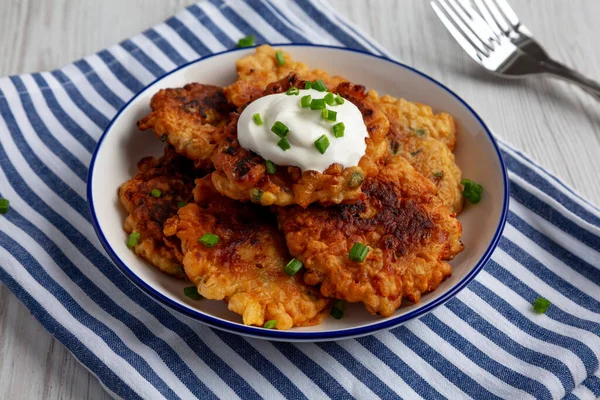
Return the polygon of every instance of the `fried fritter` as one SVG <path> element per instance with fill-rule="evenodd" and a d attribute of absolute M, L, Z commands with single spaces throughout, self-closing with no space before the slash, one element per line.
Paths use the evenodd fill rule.
<path fill-rule="evenodd" d="M 150 106 L 152 110 L 150 114 L 138 121 L 138 128 L 142 130 L 152 129 L 161 140 L 166 141 L 175 148 L 177 152 L 195 161 L 197 167 L 211 167 L 210 156 L 214 150 L 221 136 L 222 128 L 227 122 L 229 114 L 234 109 L 228 102 L 221 87 L 192 83 L 176 89 L 162 89 L 152 97 Z"/>
<path fill-rule="evenodd" d="M 162 232 L 165 221 L 177 213 L 178 203 L 191 201 L 194 184 L 194 179 L 198 174 L 190 160 L 177 154 L 172 147 L 167 147 L 162 157 L 158 159 L 151 157 L 143 158 L 138 164 L 139 171 L 134 178 L 122 184 L 119 190 L 119 198 L 128 215 L 124 223 L 124 229 L 127 233 L 138 232 L 142 235 L 133 249 L 136 253 L 167 274 L 180 278 L 186 277 L 181 266 L 183 257 L 180 247 L 179 239 L 172 237 L 165 237 Z M 154 189 L 160 190 L 160 196 L 156 197 L 151 194 Z"/>
<path fill-rule="evenodd" d="M 416 302 L 420 301 L 422 293 L 436 289 L 442 281 L 453 273 L 451 267 L 447 262 L 463 249 L 460 239 L 462 228 L 460 223 L 436 195 L 435 185 L 420 174 L 401 156 L 392 157 L 376 177 L 368 179 L 362 187 L 367 199 L 354 204 L 325 207 L 314 205 L 306 209 L 298 207 L 278 207 L 277 211 L 279 224 L 284 233 L 291 254 L 300 260 L 308 270 L 303 279 L 310 285 L 319 285 L 322 295 L 354 302 L 363 302 L 369 312 L 383 316 L 389 316 L 401 305 L 403 298 Z M 349 253 L 355 241 L 368 246 L 370 250 L 365 261 L 361 263 L 350 260 Z"/>
<path fill-rule="evenodd" d="M 321 296 L 318 290 L 303 283 L 303 270 L 290 277 L 283 270 L 292 257 L 288 253 L 283 236 L 277 229 L 274 219 L 267 208 L 248 203 L 238 203 L 217 193 L 209 178 L 198 179 L 194 194 L 197 204 L 190 204 L 180 209 L 177 215 L 167 221 L 164 231 L 167 236 L 180 238 L 184 254 L 183 263 L 187 276 L 198 288 L 198 292 L 206 298 L 226 301 L 230 310 L 242 316 L 244 324 L 261 326 L 268 320 L 277 320 L 276 329 L 288 329 L 294 326 L 308 326 L 320 323 L 324 317 L 329 301 Z M 214 247 L 208 248 L 197 240 L 207 233 L 217 234 L 220 240 Z"/>
<path fill-rule="evenodd" d="M 361 185 L 365 178 L 377 175 L 379 162 L 387 155 L 387 145 L 386 138 L 389 127 L 386 117 L 366 99 L 365 87 L 344 82 L 333 90 L 357 106 L 362 113 L 368 132 L 366 152 L 356 167 L 345 168 L 335 163 L 322 173 L 315 171 L 302 171 L 296 167 L 279 167 L 276 174 L 271 175 L 266 172 L 265 160 L 256 154 L 240 147 L 237 137 L 237 117 L 233 117 L 225 130 L 225 137 L 212 157 L 216 171 L 212 174 L 213 183 L 219 192 L 233 199 L 245 201 L 251 200 L 264 205 L 272 205 L 285 206 L 295 204 L 305 207 L 316 202 L 325 205 L 356 201 L 362 197 Z M 296 74 L 291 74 L 285 78 L 269 85 L 265 91 L 265 95 L 283 92 L 293 86 L 302 87 L 304 82 Z"/>
<path fill-rule="evenodd" d="M 387 96 L 379 97 L 376 91 L 369 91 L 368 97 L 386 116 L 390 123 L 390 132 L 388 137 L 390 153 L 403 155 L 418 172 L 436 184 L 438 196 L 447 207 L 457 214 L 461 212 L 464 200 L 462 195 L 461 172 L 456 164 L 453 152 L 456 144 L 456 130 L 454 120 L 450 115 L 445 113 L 435 114 L 429 106 Z"/>

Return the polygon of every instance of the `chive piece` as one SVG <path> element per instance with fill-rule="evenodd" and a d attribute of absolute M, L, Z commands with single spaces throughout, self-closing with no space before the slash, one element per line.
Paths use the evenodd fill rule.
<path fill-rule="evenodd" d="M 419 149 L 415 151 L 410 153 L 412 155 L 410 156 L 415 156 L 422 152 L 422 149 Z"/>
<path fill-rule="evenodd" d="M 300 93 L 298 88 L 294 86 L 291 86 L 286 92 L 287 95 L 296 95 L 296 97 Z"/>
<path fill-rule="evenodd" d="M 413 132 L 420 136 L 424 136 L 426 132 L 426 130 L 424 129 L 412 129 L 412 128 L 410 129 L 414 131 Z"/>
<path fill-rule="evenodd" d="M 269 320 L 264 323 L 263 327 L 267 329 L 272 329 L 276 327 L 277 321 L 278 320 Z"/>
<path fill-rule="evenodd" d="M 312 87 L 312 82 L 310 81 L 306 81 L 305 84 L 305 89 L 311 89 Z"/>
<path fill-rule="evenodd" d="M 444 171 L 439 171 L 434 173 L 433 172 L 433 176 L 438 179 L 441 179 L 444 175 Z"/>
<path fill-rule="evenodd" d="M 0 214 L 5 214 L 8 212 L 9 208 L 9 200 L 7 199 L 1 198 L 0 201 Z"/>
<path fill-rule="evenodd" d="M 318 91 L 322 92 L 327 91 L 327 87 L 321 79 L 316 79 L 312 84 L 312 88 Z"/>
<path fill-rule="evenodd" d="M 283 66 L 285 63 L 285 59 L 282 51 L 277 51 L 276 54 L 275 54 L 278 65 Z"/>
<path fill-rule="evenodd" d="M 177 201 L 177 207 L 180 208 L 181 208 L 187 205 L 187 202 L 183 201 L 179 201 L 178 203 Z"/>
<path fill-rule="evenodd" d="M 311 110 L 321 110 L 326 108 L 326 104 L 324 99 L 312 99 L 310 106 Z"/>
<path fill-rule="evenodd" d="M 301 102 L 300 102 L 302 107 L 305 108 L 310 107 L 312 98 L 311 95 L 306 95 L 301 98 Z"/>
<path fill-rule="evenodd" d="M 278 136 L 282 138 L 284 138 L 287 134 L 289 130 L 289 129 L 286 125 L 279 121 L 276 121 L 270 130 Z"/>
<path fill-rule="evenodd" d="M 333 93 L 329 92 L 330 93 L 326 93 L 328 94 L 324 96 L 324 99 L 329 106 L 331 106 L 335 104 L 335 99 Z"/>
<path fill-rule="evenodd" d="M 257 188 L 253 188 L 250 193 L 252 200 L 260 203 L 262 197 L 264 192 L 261 190 Z"/>
<path fill-rule="evenodd" d="M 552 303 L 550 301 L 542 297 L 538 297 L 533 303 L 533 307 L 536 312 L 541 314 L 546 312 L 549 307 Z"/>
<path fill-rule="evenodd" d="M 212 233 L 207 233 L 198 239 L 198 243 L 199 242 L 205 246 L 205 247 L 210 248 L 214 247 L 220 240 L 219 236 L 216 235 Z"/>
<path fill-rule="evenodd" d="M 325 120 L 328 120 L 328 116 L 329 110 L 327 109 L 323 109 L 321 112 L 321 118 Z"/>
<path fill-rule="evenodd" d="M 323 135 L 315 141 L 314 144 L 318 151 L 322 154 L 324 154 L 330 144 L 329 139 L 324 135 Z"/>
<path fill-rule="evenodd" d="M 330 121 L 335 122 L 337 117 L 337 112 L 332 110 L 328 110 L 327 116 L 327 120 Z"/>
<path fill-rule="evenodd" d="M 335 137 L 338 138 L 342 137 L 344 136 L 345 126 L 343 122 L 341 122 L 334 125 L 333 126 L 333 132 Z"/>
<path fill-rule="evenodd" d="M 338 94 L 335 98 L 336 103 L 339 105 L 344 104 L 345 100 Z"/>
<path fill-rule="evenodd" d="M 393 139 L 390 145 L 390 148 L 391 152 L 395 155 L 397 155 L 400 149 L 400 144 L 398 141 L 394 140 Z"/>
<path fill-rule="evenodd" d="M 141 234 L 138 232 L 132 232 L 129 236 L 127 242 L 127 247 L 131 249 L 132 248 L 138 244 L 140 237 L 141 239 Z"/>
<path fill-rule="evenodd" d="M 184 295 L 189 298 L 193 300 L 201 300 L 202 296 L 198 293 L 198 290 L 196 286 L 190 286 L 184 288 Z"/>
<path fill-rule="evenodd" d="M 362 173 L 358 172 L 353 172 L 350 177 L 347 184 L 349 188 L 356 188 L 360 186 L 363 182 L 364 180 L 364 176 Z"/>
<path fill-rule="evenodd" d="M 293 258 L 286 266 L 284 270 L 287 275 L 292 276 L 294 275 L 301 269 L 303 265 L 300 261 L 295 258 Z"/>
<path fill-rule="evenodd" d="M 266 166 L 266 170 L 268 174 L 275 174 L 276 172 L 276 166 L 272 161 L 268 160 L 265 161 Z"/>
<path fill-rule="evenodd" d="M 286 138 L 283 138 L 279 140 L 277 144 L 283 151 L 285 151 L 291 148 L 291 146 L 289 142 Z"/>
<path fill-rule="evenodd" d="M 344 313 L 344 301 L 342 300 L 336 300 L 333 305 L 330 313 L 334 318 L 339 320 L 343 317 Z"/>
<path fill-rule="evenodd" d="M 461 183 L 464 187 L 463 191 L 463 195 L 471 204 L 476 204 L 480 202 L 483 190 L 482 186 L 468 179 L 462 179 Z"/>
<path fill-rule="evenodd" d="M 253 114 L 252 118 L 256 125 L 260 126 L 263 125 L 263 122 L 261 117 L 259 113 L 254 113 L 256 114 Z"/>
<path fill-rule="evenodd" d="M 254 45 L 255 43 L 255 39 L 254 35 L 249 35 L 245 37 L 240 39 L 238 42 L 238 47 L 241 48 L 246 47 L 250 47 Z"/>
<path fill-rule="evenodd" d="M 349 254 L 349 258 L 354 261 L 360 262 L 364 262 L 365 259 L 370 250 L 368 246 L 363 245 L 362 243 L 356 242 L 355 242 Z"/>
<path fill-rule="evenodd" d="M 154 197 L 156 198 L 160 198 L 162 194 L 161 190 L 157 189 L 153 189 L 150 194 Z"/>

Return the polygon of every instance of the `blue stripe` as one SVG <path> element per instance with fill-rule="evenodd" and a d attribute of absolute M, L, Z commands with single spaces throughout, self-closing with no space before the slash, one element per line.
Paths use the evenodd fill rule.
<path fill-rule="evenodd" d="M 199 55 L 204 56 L 212 53 L 210 49 L 204 45 L 204 43 L 199 40 L 182 22 L 175 17 L 173 17 L 168 20 L 165 23 L 173 29 L 192 49 L 196 51 Z"/>
<path fill-rule="evenodd" d="M 98 56 L 113 73 L 126 87 L 134 93 L 136 93 L 146 86 L 143 84 L 126 69 L 121 64 L 111 53 L 106 50 L 104 50 L 97 53 Z"/>
<path fill-rule="evenodd" d="M 196 5 L 191 6 L 186 9 L 203 25 L 223 44 L 225 48 L 235 48 L 237 44 L 217 26 L 208 15 L 201 9 Z"/>
<path fill-rule="evenodd" d="M 95 150 L 96 143 L 95 139 L 91 136 L 72 119 L 64 110 L 58 102 L 52 90 L 44 78 L 39 73 L 35 73 L 31 75 L 38 86 L 42 95 L 44 98 L 48 108 L 65 129 L 85 148 L 91 153 Z"/>
<path fill-rule="evenodd" d="M 87 182 L 87 176 L 88 168 L 70 152 L 52 135 L 47 127 L 40 117 L 29 95 L 25 86 L 19 77 L 13 75 L 10 79 L 18 92 L 21 103 L 27 117 L 34 131 L 47 148 L 66 164 L 72 172 L 80 178 L 83 182 Z"/>
<path fill-rule="evenodd" d="M 258 14 L 270 25 L 277 31 L 287 39 L 292 42 L 299 43 L 306 43 L 307 39 L 303 36 L 299 34 L 295 31 L 289 28 L 287 23 L 281 21 L 278 15 L 276 15 L 272 12 L 270 8 L 265 6 L 260 0 L 249 0 L 248 5 Z"/>
<path fill-rule="evenodd" d="M 156 77 L 163 76 L 166 72 L 138 46 L 128 39 L 123 41 L 120 45 L 127 51 L 135 58 L 151 73 Z"/>
<path fill-rule="evenodd" d="M 591 390 L 594 395 L 599 396 L 600 396 L 600 378 L 594 375 L 593 375 L 589 377 L 583 382 L 584 386 Z"/>
<path fill-rule="evenodd" d="M 109 389 L 118 396 L 128 399 L 141 399 L 141 397 L 101 360 L 94 354 L 90 351 L 88 347 L 49 314 L 30 293 L 29 293 L 0 266 L 0 279 L 8 288 L 42 325 L 45 329 L 68 348 L 70 352 L 92 372 Z"/>
<path fill-rule="evenodd" d="M 165 54 L 178 66 L 179 66 L 187 62 L 187 61 L 167 40 L 159 34 L 153 29 L 148 29 L 142 33 L 149 39 Z"/>
<path fill-rule="evenodd" d="M 303 29 L 294 21 L 288 18 L 280 9 L 275 6 L 268 0 L 261 0 L 272 12 L 276 14 L 278 18 L 284 20 L 286 24 L 288 24 L 296 28 L 297 30 L 302 31 Z"/>
<path fill-rule="evenodd" d="M 99 76 L 91 67 L 85 60 L 77 60 L 74 64 L 84 75 L 96 92 L 114 108 L 118 110 L 124 106 L 125 102 L 109 88 Z"/>
<path fill-rule="evenodd" d="M 209 0 L 212 4 L 216 6 L 221 13 L 235 26 L 244 34 L 247 35 L 253 34 L 255 38 L 255 42 L 257 45 L 262 44 L 269 43 L 271 42 L 261 35 L 255 28 L 250 25 L 242 18 L 236 13 L 234 9 L 230 7 L 228 3 L 224 2 L 221 0 Z"/>

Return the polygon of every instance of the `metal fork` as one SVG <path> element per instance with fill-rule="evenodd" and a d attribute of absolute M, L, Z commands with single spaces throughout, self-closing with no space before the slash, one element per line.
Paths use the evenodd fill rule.
<path fill-rule="evenodd" d="M 568 81 L 578 85 L 600 101 L 600 84 L 561 64 L 551 59 L 543 48 L 533 39 L 531 34 L 504 0 L 474 0 L 474 5 L 468 0 L 432 0 L 431 5 L 436 14 L 454 38 L 470 57 L 480 65 L 493 74 L 507 78 L 524 78 L 529 75 L 540 74 L 545 74 Z"/>

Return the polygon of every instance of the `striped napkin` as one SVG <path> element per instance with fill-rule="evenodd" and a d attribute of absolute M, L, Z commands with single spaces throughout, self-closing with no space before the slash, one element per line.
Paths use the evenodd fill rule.
<path fill-rule="evenodd" d="M 124 398 L 345 398 L 544 398 L 595 398 L 600 395 L 600 212 L 539 166 L 506 144 L 501 145 L 509 170 L 512 195 L 508 223 L 499 247 L 477 279 L 444 306 L 399 328 L 358 339 L 337 342 L 293 344 L 253 340 L 211 329 L 161 306 L 132 284 L 108 259 L 93 231 L 85 195 L 87 170 L 96 142 L 118 109 L 139 90 L 159 76 L 188 61 L 237 46 L 237 39 L 252 33 L 258 43 L 309 42 L 346 46 L 384 55 L 385 50 L 350 25 L 321 0 L 278 1 L 274 0 L 233 1 L 211 0 L 191 6 L 165 22 L 115 46 L 55 71 L 0 78 L 0 197 L 10 199 L 10 212 L 0 216 L 0 279 L 28 307 L 32 314 L 92 372 L 112 395 Z M 545 314 L 533 313 L 531 303 L 541 294 L 553 303 Z"/>

